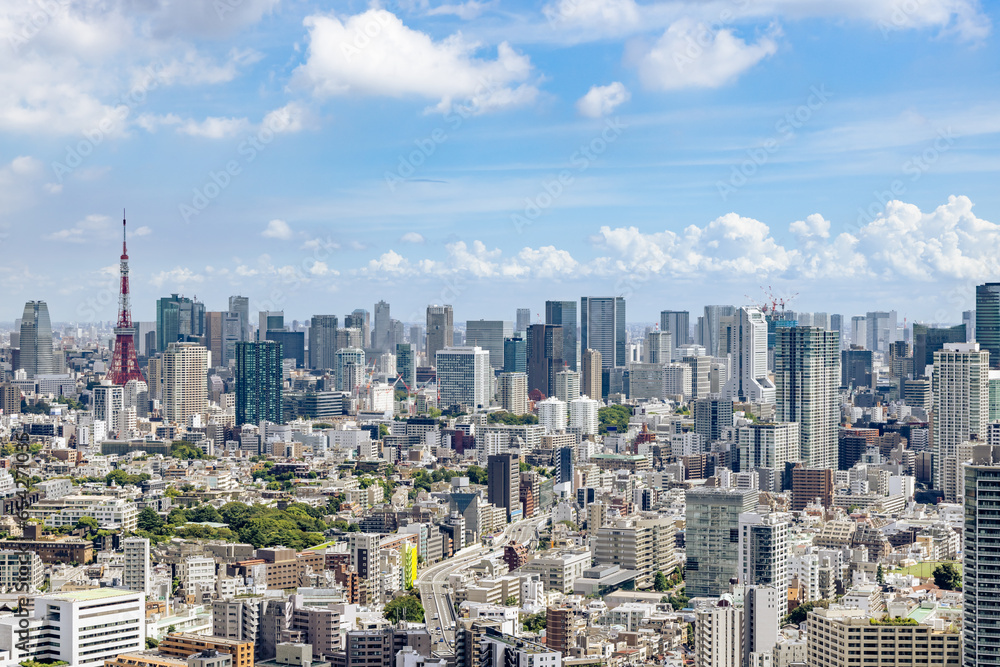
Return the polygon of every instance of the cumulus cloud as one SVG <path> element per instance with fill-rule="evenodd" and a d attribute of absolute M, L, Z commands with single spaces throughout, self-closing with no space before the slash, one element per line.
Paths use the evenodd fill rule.
<path fill-rule="evenodd" d="M 683 19 L 671 25 L 656 43 L 647 51 L 636 56 L 633 49 L 633 58 L 637 57 L 638 71 L 643 84 L 649 89 L 666 91 L 688 88 L 715 88 L 731 82 L 764 59 L 777 51 L 777 45 L 772 36 L 763 36 L 755 43 L 748 43 L 734 34 L 731 29 L 715 29 L 688 19 Z"/>
<path fill-rule="evenodd" d="M 442 4 L 432 8 L 427 11 L 427 15 L 453 15 L 463 20 L 471 20 L 478 17 L 494 3 L 492 2 L 480 2 L 476 0 L 468 0 L 465 2 L 454 4 Z"/>
<path fill-rule="evenodd" d="M 620 82 L 614 82 L 606 86 L 594 86 L 581 98 L 576 103 L 577 110 L 581 115 L 592 118 L 598 118 L 610 114 L 619 106 L 630 99 L 630 94 L 624 85 Z"/>
<path fill-rule="evenodd" d="M 190 136 L 216 139 L 231 138 L 247 132 L 251 126 L 246 118 L 209 117 L 202 121 L 188 120 L 178 128 L 179 132 Z"/>
<path fill-rule="evenodd" d="M 84 243 L 96 240 L 105 240 L 115 234 L 111 220 L 107 215 L 92 214 L 87 216 L 70 227 L 55 231 L 45 236 L 45 240 L 74 243 Z"/>
<path fill-rule="evenodd" d="M 552 25 L 579 28 L 598 28 L 604 31 L 613 32 L 636 28 L 641 24 L 640 7 L 632 0 L 559 0 L 543 8 L 543 12 Z"/>
<path fill-rule="evenodd" d="M 178 267 L 173 269 L 161 271 L 153 275 L 150 282 L 157 288 L 161 288 L 165 286 L 172 287 L 177 287 L 194 284 L 198 284 L 204 282 L 204 276 L 186 267 Z"/>
<path fill-rule="evenodd" d="M 796 221 L 790 224 L 789 229 L 795 236 L 801 240 L 805 240 L 815 238 L 829 238 L 831 223 L 819 214 L 811 214 L 803 221 Z"/>
<path fill-rule="evenodd" d="M 397 97 L 413 96 L 436 101 L 435 110 L 444 113 L 463 103 L 480 112 L 532 103 L 538 90 L 527 82 L 532 72 L 530 60 L 505 42 L 498 45 L 495 60 L 482 59 L 475 56 L 481 45 L 467 40 L 458 33 L 439 41 L 422 32 L 409 28 L 395 15 L 384 9 L 375 8 L 342 20 L 334 16 L 313 15 L 304 20 L 309 32 L 309 51 L 307 61 L 295 71 L 295 81 L 321 98 L 348 94 Z"/>
<path fill-rule="evenodd" d="M 294 232 L 286 221 L 279 219 L 274 219 L 269 222 L 261 235 L 266 238 L 272 238 L 282 240 L 289 240 L 294 236 Z"/>
<path fill-rule="evenodd" d="M 412 232 L 412 231 L 404 234 L 400 239 L 401 242 L 415 244 L 422 244 L 426 242 L 424 236 L 417 232 Z"/>

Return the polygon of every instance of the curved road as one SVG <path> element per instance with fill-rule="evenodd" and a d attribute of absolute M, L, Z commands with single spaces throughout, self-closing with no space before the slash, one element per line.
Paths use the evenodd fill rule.
<path fill-rule="evenodd" d="M 468 568 L 483 559 L 498 555 L 508 543 L 527 543 L 535 537 L 538 527 L 549 518 L 549 512 L 507 526 L 492 548 L 488 549 L 481 544 L 464 548 L 458 552 L 451 558 L 428 567 L 418 575 L 416 583 L 419 589 L 425 612 L 425 620 L 432 639 L 432 650 L 445 653 L 454 651 L 454 638 L 457 621 L 452 600 L 448 590 L 448 582 L 450 575 Z"/>

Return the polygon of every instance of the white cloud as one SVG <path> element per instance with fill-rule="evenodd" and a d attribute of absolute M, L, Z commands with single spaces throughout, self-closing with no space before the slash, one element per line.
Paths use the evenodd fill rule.
<path fill-rule="evenodd" d="M 415 244 L 422 244 L 426 242 L 424 236 L 417 232 L 412 232 L 412 231 L 404 234 L 400 239 L 401 242 Z"/>
<path fill-rule="evenodd" d="M 533 70 L 529 59 L 504 42 L 498 45 L 496 60 L 486 60 L 474 57 L 481 44 L 468 42 L 459 32 L 438 42 L 426 34 L 407 27 L 397 16 L 383 9 L 375 8 L 342 20 L 334 16 L 313 15 L 304 20 L 310 34 L 308 60 L 294 72 L 297 83 L 309 89 L 318 97 L 352 94 L 397 97 L 413 96 L 436 101 L 436 111 L 444 113 L 461 104 L 469 105 L 473 113 L 532 103 L 537 95 L 537 89 L 527 82 Z"/>
<path fill-rule="evenodd" d="M 688 19 L 683 19 L 671 25 L 653 47 L 637 57 L 638 71 L 643 84 L 650 89 L 667 91 L 688 88 L 715 88 L 731 82 L 765 58 L 777 52 L 777 44 L 771 36 L 763 36 L 755 43 L 749 44 L 735 35 L 731 29 L 714 29 L 704 24 L 700 24 Z M 637 47 L 632 46 L 634 59 Z"/>
<path fill-rule="evenodd" d="M 274 219 L 269 222 L 261 235 L 266 238 L 271 238 L 283 240 L 290 240 L 294 235 L 293 231 L 286 221 L 278 219 Z"/>
<path fill-rule="evenodd" d="M 483 12 L 494 4 L 493 2 L 480 2 L 476 0 L 468 0 L 465 2 L 454 4 L 442 4 L 430 9 L 425 13 L 428 15 L 453 15 L 463 20 L 471 20 L 480 16 Z"/>
<path fill-rule="evenodd" d="M 231 138 L 247 132 L 251 126 L 247 118 L 233 118 L 209 117 L 202 121 L 188 120 L 178 128 L 178 132 L 186 135 L 214 139 Z"/>
<path fill-rule="evenodd" d="M 804 240 L 817 237 L 822 238 L 829 238 L 831 223 L 819 214 L 811 214 L 803 221 L 796 221 L 790 224 L 789 229 L 797 238 Z"/>
<path fill-rule="evenodd" d="M 52 183 L 46 183 L 43 187 L 47 193 L 52 194 L 58 194 L 62 192 L 63 186 L 62 184 Z"/>
<path fill-rule="evenodd" d="M 614 82 L 606 86 L 594 86 L 581 98 L 577 101 L 576 106 L 580 114 L 592 118 L 598 118 L 610 114 L 619 106 L 630 99 L 630 94 L 624 85 L 620 82 Z"/>
<path fill-rule="evenodd" d="M 111 220 L 107 215 L 91 214 L 76 223 L 71 227 L 59 230 L 46 235 L 45 240 L 75 243 L 84 243 L 96 240 L 106 240 L 113 235 Z"/>
<path fill-rule="evenodd" d="M 641 23 L 640 7 L 632 0 L 561 0 L 544 8 L 543 12 L 551 24 L 559 26 L 597 28 L 608 33 L 614 33 L 639 27 Z"/>
<path fill-rule="evenodd" d="M 141 237 L 146 236 L 152 233 L 152 229 L 147 226 L 141 226 L 131 231 L 131 235 L 135 237 Z"/>
<path fill-rule="evenodd" d="M 161 271 L 153 275 L 151 279 L 152 285 L 160 289 L 165 286 L 172 287 L 178 287 L 186 285 L 197 284 L 204 281 L 204 277 L 200 274 L 194 272 L 190 269 L 185 267 L 175 267 L 174 269 Z"/>

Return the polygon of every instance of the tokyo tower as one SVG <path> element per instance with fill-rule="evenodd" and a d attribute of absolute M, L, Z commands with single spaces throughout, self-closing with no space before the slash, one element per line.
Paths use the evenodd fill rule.
<path fill-rule="evenodd" d="M 120 285 L 119 308 L 117 325 L 114 330 L 116 337 L 111 367 L 106 377 L 114 385 L 124 385 L 130 380 L 146 381 L 139 368 L 135 347 L 135 330 L 132 323 L 130 308 L 129 285 L 128 273 L 129 273 L 125 233 L 126 222 L 123 215 L 123 250 L 120 260 Z"/>

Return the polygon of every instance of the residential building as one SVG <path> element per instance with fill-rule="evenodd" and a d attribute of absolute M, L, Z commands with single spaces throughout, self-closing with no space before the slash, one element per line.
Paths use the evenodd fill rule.
<path fill-rule="evenodd" d="M 396 364 L 397 372 L 405 386 L 412 390 L 416 387 L 416 361 L 415 344 L 411 343 L 396 343 Z"/>
<path fill-rule="evenodd" d="M 788 541 L 789 523 L 785 515 L 775 513 L 763 514 L 751 512 L 740 514 L 738 519 L 739 523 L 740 583 L 745 585 L 768 586 L 773 587 L 783 594 L 787 590 L 788 573 L 789 545 Z"/>
<path fill-rule="evenodd" d="M 165 420 L 176 424 L 187 425 L 192 416 L 205 412 L 207 405 L 208 349 L 193 342 L 173 342 L 168 344 L 162 358 L 162 409 Z"/>
<path fill-rule="evenodd" d="M 599 428 L 599 418 L 598 414 L 600 405 L 599 401 L 584 395 L 570 402 L 569 407 L 569 424 L 571 428 L 580 429 L 583 436 L 597 436 Z"/>
<path fill-rule="evenodd" d="M 338 349 L 335 353 L 335 385 L 337 390 L 353 393 L 362 385 L 365 364 L 365 351 L 359 347 L 345 347 Z"/>
<path fill-rule="evenodd" d="M 685 569 L 686 592 L 689 597 L 716 597 L 728 591 L 731 579 L 738 576 L 741 560 L 738 539 L 733 539 L 734 533 L 738 535 L 740 514 L 757 510 L 758 491 L 717 488 L 690 489 L 686 493 L 686 532 L 685 539 L 687 559 Z"/>
<path fill-rule="evenodd" d="M 282 343 L 266 340 L 258 342 L 238 342 L 236 348 L 236 364 L 235 368 L 236 390 L 236 425 L 240 426 L 247 423 L 258 424 L 264 420 L 278 424 L 284 423 L 282 394 L 283 384 Z"/>
<path fill-rule="evenodd" d="M 768 325 L 762 312 L 757 307 L 741 307 L 735 316 L 735 323 L 730 332 L 729 348 L 734 351 L 730 356 L 730 376 L 722 391 L 722 399 L 744 402 L 771 403 L 775 402 L 775 386 L 768 376 L 768 356 L 767 343 Z"/>
<path fill-rule="evenodd" d="M 526 373 L 510 372 L 504 372 L 499 375 L 499 386 L 498 391 L 501 408 L 505 411 L 515 415 L 522 415 L 528 413 L 528 379 Z"/>
<path fill-rule="evenodd" d="M 529 561 L 521 567 L 520 572 L 539 574 L 546 591 L 556 590 L 568 595 L 573 593 L 574 584 L 577 579 L 583 576 L 584 571 L 590 568 L 592 555 L 588 548 L 575 548 L 549 551 Z"/>
<path fill-rule="evenodd" d="M 150 539 L 140 537 L 128 537 L 123 540 L 124 558 L 123 585 L 131 591 L 143 593 L 148 599 L 152 592 L 152 565 L 150 557 Z"/>
<path fill-rule="evenodd" d="M 642 517 L 626 517 L 603 523 L 596 531 L 597 543 L 595 558 L 596 562 L 602 565 L 619 565 L 622 569 L 635 571 L 641 573 L 636 579 L 636 585 L 641 588 L 647 588 L 652 585 L 656 572 L 670 573 L 679 563 L 675 550 L 675 525 L 672 519 L 665 517 L 652 518 Z"/>
<path fill-rule="evenodd" d="M 582 375 L 581 394 L 597 401 L 601 401 L 603 397 L 602 386 L 602 357 L 600 352 L 592 348 L 588 348 L 583 351 L 581 364 L 582 368 Z"/>
<path fill-rule="evenodd" d="M 562 667 L 563 655 L 543 644 L 504 634 L 492 628 L 486 627 L 483 631 L 480 646 L 478 667 Z"/>
<path fill-rule="evenodd" d="M 739 471 L 743 472 L 760 471 L 764 469 L 770 470 L 769 477 L 776 482 L 773 488 L 760 489 L 775 492 L 782 492 L 781 477 L 788 462 L 800 461 L 800 429 L 797 423 L 756 422 L 739 428 L 738 435 Z"/>
<path fill-rule="evenodd" d="M 229 654 L 232 658 L 232 667 L 254 667 L 254 642 L 229 639 L 212 636 L 207 636 L 188 633 L 175 632 L 169 634 L 160 643 L 156 650 L 165 655 L 186 658 L 207 651 L 212 650 Z"/>
<path fill-rule="evenodd" d="M 810 468 L 835 468 L 837 464 L 837 430 L 840 420 L 840 354 L 838 333 L 812 327 L 795 327 L 777 328 L 775 354 L 776 422 L 797 422 L 800 427 L 800 454 Z"/>
<path fill-rule="evenodd" d="M 963 567 L 962 572 L 964 602 L 963 607 L 964 667 L 997 667 L 1000 663 L 1000 629 L 995 620 L 1000 614 L 1000 597 L 995 593 L 1000 587 L 1000 573 L 996 566 L 1000 551 L 996 536 L 1000 528 L 1000 518 L 995 509 L 1000 503 L 1000 446 L 976 445 L 972 450 L 971 463 L 963 467 L 964 481 Z"/>
<path fill-rule="evenodd" d="M 721 600 L 717 603 L 695 608 L 694 634 L 695 638 L 695 667 L 743 667 L 744 646 L 743 609 L 733 606 L 729 600 Z"/>
<path fill-rule="evenodd" d="M 989 421 L 989 352 L 980 348 L 980 343 L 946 343 L 943 349 L 934 353 L 934 370 L 932 380 L 933 408 L 934 486 L 944 494 L 945 502 L 961 502 L 961 467 L 960 446 L 972 440 L 985 441 L 987 425 Z"/>

